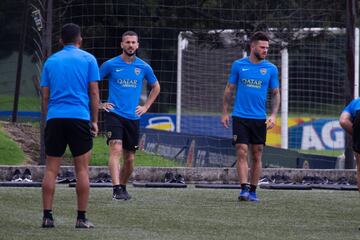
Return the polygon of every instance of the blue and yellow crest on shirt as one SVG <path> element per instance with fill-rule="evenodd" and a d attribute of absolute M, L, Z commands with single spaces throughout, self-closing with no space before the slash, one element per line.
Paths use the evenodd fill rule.
<path fill-rule="evenodd" d="M 136 75 L 139 75 L 141 71 L 139 68 L 135 68 L 134 71 Z"/>

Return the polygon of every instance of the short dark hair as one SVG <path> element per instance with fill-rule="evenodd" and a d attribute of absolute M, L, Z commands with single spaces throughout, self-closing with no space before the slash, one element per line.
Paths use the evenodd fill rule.
<path fill-rule="evenodd" d="M 76 24 L 72 23 L 68 23 L 63 26 L 61 32 L 61 38 L 63 42 L 63 44 L 68 44 L 75 43 L 79 41 L 79 37 L 81 36 L 81 32 L 80 27 Z"/>
<path fill-rule="evenodd" d="M 269 38 L 265 32 L 259 31 L 257 32 L 256 32 L 252 35 L 250 39 L 250 43 L 252 43 L 256 41 L 269 41 Z"/>
<path fill-rule="evenodd" d="M 125 36 L 136 36 L 138 39 L 139 41 L 139 37 L 137 33 L 133 31 L 127 31 L 123 33 L 122 36 L 122 42 Z"/>

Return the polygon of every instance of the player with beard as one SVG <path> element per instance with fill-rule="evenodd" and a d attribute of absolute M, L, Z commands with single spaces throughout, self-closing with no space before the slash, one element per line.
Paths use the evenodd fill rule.
<path fill-rule="evenodd" d="M 229 127 L 230 121 L 228 110 L 232 97 L 232 93 L 236 88 L 236 95 L 232 115 L 233 143 L 236 149 L 237 163 L 237 171 L 240 179 L 241 189 L 238 199 L 242 201 L 249 201 L 258 202 L 259 200 L 256 194 L 256 190 L 262 169 L 262 154 L 266 139 L 266 130 L 274 127 L 276 119 L 276 115 L 280 104 L 280 99 L 278 75 L 278 71 L 277 67 L 265 59 L 268 53 L 269 45 L 269 39 L 265 33 L 261 32 L 255 32 L 251 38 L 250 43 L 250 56 L 237 60 L 232 64 L 230 76 L 224 92 L 223 107 L 223 111 L 221 121 L 225 128 Z M 270 116 L 266 119 L 266 103 L 268 88 L 272 96 L 272 107 Z M 248 178 L 248 151 L 251 150 L 252 162 L 252 166 L 250 172 L 250 182 Z"/>
<path fill-rule="evenodd" d="M 121 47 L 123 51 L 122 54 L 111 59 L 102 64 L 100 68 L 100 75 L 101 79 L 108 78 L 109 82 L 109 92 L 108 101 L 102 104 L 101 108 L 105 110 L 105 124 L 107 139 L 107 143 L 109 146 L 109 168 L 112 179 L 113 189 L 113 199 L 120 200 L 129 200 L 131 197 L 127 191 L 126 185 L 133 171 L 135 156 L 135 152 L 138 148 L 139 134 L 139 120 L 142 114 L 146 113 L 160 92 L 160 86 L 151 66 L 136 56 L 136 51 L 139 47 L 138 34 L 132 31 L 127 31 L 122 36 Z M 145 78 L 151 90 L 145 103 L 141 107 L 139 104 L 143 81 Z M 123 154 L 123 164 L 120 168 L 120 158 Z"/>

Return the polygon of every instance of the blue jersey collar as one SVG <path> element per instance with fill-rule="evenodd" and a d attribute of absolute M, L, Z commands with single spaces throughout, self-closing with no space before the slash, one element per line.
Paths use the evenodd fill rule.
<path fill-rule="evenodd" d="M 76 46 L 72 44 L 67 44 L 69 45 L 65 45 L 64 48 L 65 49 L 69 50 L 72 49 L 77 49 L 77 47 Z"/>
<path fill-rule="evenodd" d="M 257 65 L 262 64 L 267 61 L 265 60 L 267 59 L 264 59 L 257 63 L 252 63 L 249 58 L 249 56 L 245 58 L 247 62 L 253 65 Z"/>
<path fill-rule="evenodd" d="M 122 58 L 120 54 L 118 57 L 120 61 L 128 65 L 131 65 L 135 63 L 138 59 L 136 55 L 135 56 L 134 62 L 133 60 L 131 63 L 129 63 L 125 62 Z"/>

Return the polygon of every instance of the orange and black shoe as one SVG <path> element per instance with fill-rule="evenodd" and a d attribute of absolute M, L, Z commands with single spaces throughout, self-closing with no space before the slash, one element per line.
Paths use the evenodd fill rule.
<path fill-rule="evenodd" d="M 77 219 L 76 223 L 75 228 L 86 228 L 86 229 L 90 228 L 94 228 L 94 224 L 93 224 L 87 219 Z"/>
<path fill-rule="evenodd" d="M 43 228 L 52 228 L 56 227 L 54 225 L 54 220 L 50 218 L 43 218 L 42 227 Z"/>

